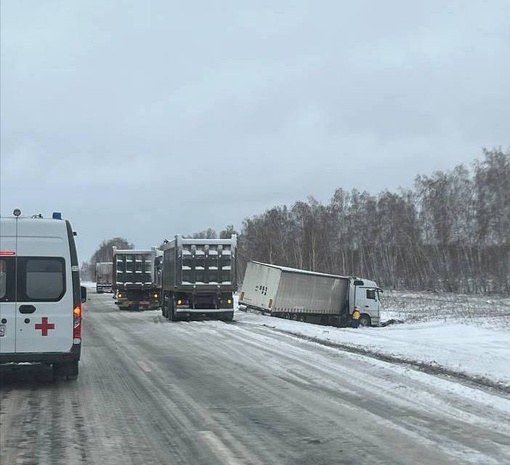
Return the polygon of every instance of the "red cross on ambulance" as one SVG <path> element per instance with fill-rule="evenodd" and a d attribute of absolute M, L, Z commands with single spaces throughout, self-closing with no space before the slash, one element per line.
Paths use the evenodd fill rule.
<path fill-rule="evenodd" d="M 49 330 L 55 329 L 55 324 L 53 323 L 49 323 L 48 321 L 48 317 L 42 317 L 42 319 L 41 323 L 39 323 L 35 324 L 35 329 L 37 330 L 41 330 L 41 336 L 47 336 L 48 334 L 48 330 Z"/>

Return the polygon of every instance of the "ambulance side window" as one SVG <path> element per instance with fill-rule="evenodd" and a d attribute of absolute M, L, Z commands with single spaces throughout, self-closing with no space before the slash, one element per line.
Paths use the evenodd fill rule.
<path fill-rule="evenodd" d="M 30 301 L 57 301 L 61 299 L 65 291 L 65 263 L 63 258 L 45 258 L 33 257 L 31 258 L 24 258 L 20 271 L 20 283 L 19 296 L 21 300 Z"/>
<path fill-rule="evenodd" d="M 7 289 L 7 265 L 5 260 L 1 259 L 0 260 L 0 299 L 4 299 L 6 295 Z"/>
<path fill-rule="evenodd" d="M 14 274 L 15 266 L 14 258 L 9 258 L 8 257 L 0 259 L 0 301 L 7 302 L 13 302 L 15 299 L 15 278 Z"/>

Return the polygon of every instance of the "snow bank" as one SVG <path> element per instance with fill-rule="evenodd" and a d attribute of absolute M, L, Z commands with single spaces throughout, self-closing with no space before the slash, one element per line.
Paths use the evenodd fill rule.
<path fill-rule="evenodd" d="M 399 320 L 403 323 L 376 328 L 339 328 L 316 325 L 281 319 L 254 313 L 237 311 L 236 320 L 247 324 L 262 325 L 279 330 L 289 332 L 318 342 L 361 349 L 370 353 L 437 367 L 472 378 L 487 380 L 506 389 L 510 388 L 510 310 L 509 299 L 490 299 L 478 296 L 426 296 L 415 294 L 393 293 L 386 301 L 382 320 L 387 321 L 391 319 Z"/>

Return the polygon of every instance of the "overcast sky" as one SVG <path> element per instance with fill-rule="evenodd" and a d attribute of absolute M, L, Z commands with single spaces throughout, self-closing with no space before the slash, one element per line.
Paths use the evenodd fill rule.
<path fill-rule="evenodd" d="M 415 175 L 449 170 L 482 158 L 482 148 L 510 146 L 510 2 L 506 0 L 358 0 L 349 2 L 337 0 L 72 0 L 1 0 L 1 110 L 0 215 L 9 217 L 15 207 L 27 215 L 61 211 L 77 231 L 80 261 L 88 261 L 101 242 L 120 235 L 140 248 L 155 246 L 177 234 L 189 234 L 211 228 L 219 231 L 231 224 L 240 231 L 243 220 L 277 205 L 290 205 L 311 196 L 327 204 L 337 188 L 372 192 L 412 187 Z"/>

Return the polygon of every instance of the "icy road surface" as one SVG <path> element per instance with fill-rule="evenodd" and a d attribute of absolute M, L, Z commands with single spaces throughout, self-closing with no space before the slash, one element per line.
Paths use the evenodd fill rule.
<path fill-rule="evenodd" d="M 236 322 L 203 321 L 171 323 L 157 311 L 136 312 L 117 311 L 110 294 L 99 295 L 91 292 L 85 311 L 83 356 L 78 381 L 54 383 L 47 367 L 24 367 L 15 371 L 0 367 L 0 464 L 7 464 L 118 464 L 257 465 L 410 464 L 477 464 L 484 465 L 510 463 L 510 400 L 500 391 L 475 387 L 415 370 L 409 367 L 316 344 L 269 327 L 240 312 Z"/>

